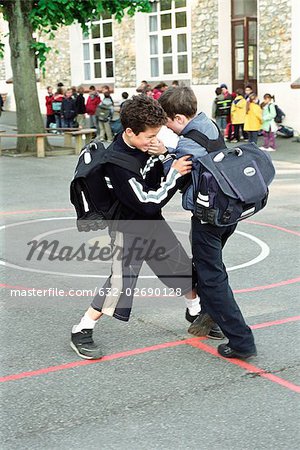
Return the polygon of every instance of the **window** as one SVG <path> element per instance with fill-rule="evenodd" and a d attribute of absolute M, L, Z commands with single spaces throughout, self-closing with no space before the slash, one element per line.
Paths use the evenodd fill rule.
<path fill-rule="evenodd" d="M 150 74 L 151 78 L 167 78 L 171 75 L 175 77 L 188 73 L 189 69 L 188 54 L 188 21 L 187 0 L 161 0 L 152 2 L 152 10 L 149 16 L 149 42 L 150 64 Z"/>
<path fill-rule="evenodd" d="M 83 50 L 84 72 L 84 77 L 85 81 L 93 81 L 96 79 L 104 81 L 109 78 L 114 78 L 113 43 L 112 16 L 105 14 L 98 19 L 88 24 L 88 31 L 83 33 L 82 40 L 83 38 Z"/>
<path fill-rule="evenodd" d="M 233 0 L 233 6 L 232 10 L 233 14 L 233 17 L 256 16 L 257 14 L 257 0 Z"/>

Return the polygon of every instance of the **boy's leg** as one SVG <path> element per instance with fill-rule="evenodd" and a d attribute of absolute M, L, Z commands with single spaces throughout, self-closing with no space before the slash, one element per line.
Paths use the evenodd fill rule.
<path fill-rule="evenodd" d="M 111 127 L 110 122 L 105 122 L 104 125 L 106 136 L 108 141 L 112 141 L 113 139 L 112 131 Z"/>
<path fill-rule="evenodd" d="M 240 137 L 240 124 L 235 124 L 234 127 L 234 140 L 238 141 L 239 143 Z"/>
<path fill-rule="evenodd" d="M 180 296 L 185 296 L 186 310 L 185 318 L 192 323 L 198 316 L 200 312 L 200 300 L 196 293 L 195 285 L 197 284 L 197 274 L 190 258 L 187 254 L 170 227 L 163 219 L 152 223 L 151 230 L 152 237 L 148 240 L 153 243 L 152 252 L 154 256 L 157 249 L 164 248 L 163 259 L 150 257 L 146 261 L 149 266 L 160 280 L 167 286 Z M 224 336 L 219 327 L 211 321 L 210 325 L 204 334 L 214 339 L 223 339 Z"/>
<path fill-rule="evenodd" d="M 258 138 L 258 133 L 259 132 L 255 131 L 250 132 L 252 133 L 252 141 L 250 141 L 254 143 L 257 144 Z"/>
<path fill-rule="evenodd" d="M 96 134 L 99 135 L 100 140 L 103 141 L 105 140 L 105 126 L 103 122 L 98 121 L 99 133 Z"/>
<path fill-rule="evenodd" d="M 220 327 L 225 335 L 229 340 L 228 347 L 234 351 L 244 355 L 255 354 L 256 349 L 252 332 L 245 322 L 241 312 L 235 300 L 231 289 L 229 285 L 228 276 L 222 258 L 222 249 L 228 238 L 233 232 L 236 226 L 223 228 L 200 223 L 196 218 L 192 218 L 192 246 L 194 262 L 197 271 L 198 283 L 198 292 L 201 293 L 201 301 L 205 310 Z M 197 326 L 201 327 L 201 320 L 197 319 L 190 327 L 189 331 L 197 335 Z"/>
<path fill-rule="evenodd" d="M 101 349 L 94 343 L 92 335 L 95 326 L 97 322 L 103 314 L 115 317 L 123 321 L 128 321 L 131 311 L 134 290 L 143 260 L 135 260 L 134 255 L 131 251 L 135 237 L 116 231 L 114 237 L 111 241 L 112 257 L 111 274 L 92 301 L 91 305 L 82 318 L 79 324 L 73 327 L 71 337 L 71 346 L 78 355 L 86 359 L 99 359 L 102 355 Z"/>

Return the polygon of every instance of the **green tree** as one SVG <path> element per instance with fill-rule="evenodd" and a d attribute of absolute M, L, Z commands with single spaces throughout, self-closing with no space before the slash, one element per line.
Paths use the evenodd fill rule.
<path fill-rule="evenodd" d="M 39 105 L 38 98 L 35 71 L 35 59 L 36 55 L 43 63 L 49 50 L 47 46 L 40 42 L 35 43 L 32 36 L 35 31 L 52 35 L 60 26 L 67 26 L 78 21 L 84 28 L 87 22 L 96 18 L 104 12 L 114 15 L 116 20 L 121 21 L 125 14 L 133 15 L 137 11 L 149 11 L 150 6 L 148 0 L 135 1 L 123 0 L 0 0 L 0 9 L 8 23 L 9 29 L 9 42 L 11 53 L 11 62 L 13 77 L 13 87 L 16 104 L 18 133 L 38 133 L 44 131 L 44 124 Z M 17 151 L 21 153 L 32 150 L 34 143 L 30 138 L 22 138 L 17 141 Z"/>

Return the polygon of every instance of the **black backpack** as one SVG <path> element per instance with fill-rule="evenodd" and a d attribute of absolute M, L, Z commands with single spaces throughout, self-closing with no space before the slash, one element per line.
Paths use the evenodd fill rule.
<path fill-rule="evenodd" d="M 192 139 L 208 150 L 208 154 L 200 158 L 200 169 L 198 183 L 196 189 L 194 215 L 203 222 L 218 226 L 227 226 L 235 224 L 239 221 L 248 218 L 266 206 L 269 192 L 268 188 L 275 175 L 275 170 L 269 154 L 261 150 L 253 143 L 244 144 L 231 149 L 227 148 L 219 130 L 219 137 L 212 141 L 199 131 L 192 130 L 184 136 Z"/>
<path fill-rule="evenodd" d="M 70 199 L 75 208 L 77 215 L 77 225 L 78 231 L 86 231 L 102 229 L 108 227 L 108 221 L 117 219 L 120 208 L 120 202 L 116 200 L 113 194 L 112 188 L 109 188 L 106 180 L 105 165 L 108 163 L 117 165 L 131 171 L 136 174 L 140 173 L 141 166 L 139 161 L 135 158 L 129 155 L 114 151 L 114 142 L 107 149 L 100 141 L 94 140 L 83 148 L 76 167 L 74 177 L 70 186 Z"/>
<path fill-rule="evenodd" d="M 275 105 L 276 115 L 274 119 L 276 123 L 281 124 L 285 117 L 285 114 L 281 108 L 276 104 Z"/>
<path fill-rule="evenodd" d="M 221 116 L 225 116 L 225 117 L 229 115 L 231 110 L 232 98 L 230 97 L 222 100 L 219 100 L 215 99 L 216 107 L 216 116 L 220 117 Z"/>

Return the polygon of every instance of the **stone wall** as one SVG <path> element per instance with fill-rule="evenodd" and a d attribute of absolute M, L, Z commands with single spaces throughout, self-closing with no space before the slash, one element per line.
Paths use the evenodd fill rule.
<path fill-rule="evenodd" d="M 125 16 L 120 24 L 114 20 L 113 25 L 114 47 L 115 88 L 121 88 L 136 87 L 136 72 L 135 39 L 135 19 L 130 17 Z"/>
<path fill-rule="evenodd" d="M 41 40 L 49 45 L 52 49 L 48 55 L 45 67 L 46 70 L 44 78 L 41 74 L 41 78 L 40 76 L 41 88 L 49 85 L 56 87 L 58 82 L 62 82 L 67 87 L 69 87 L 71 83 L 70 51 L 69 40 L 69 31 L 68 27 L 60 27 L 55 33 L 55 40 L 50 40 L 43 37 Z"/>
<path fill-rule="evenodd" d="M 192 84 L 196 85 L 201 84 L 213 84 L 218 83 L 218 0 L 192 0 L 191 25 L 192 33 L 191 37 L 192 51 Z"/>
<path fill-rule="evenodd" d="M 291 80 L 291 0 L 258 0 L 259 16 L 259 83 L 288 82 Z"/>

